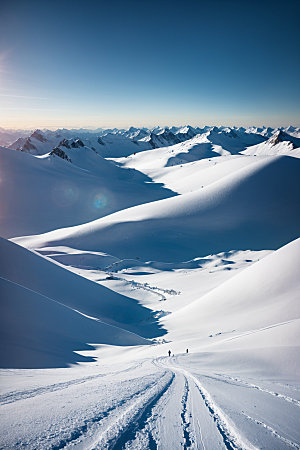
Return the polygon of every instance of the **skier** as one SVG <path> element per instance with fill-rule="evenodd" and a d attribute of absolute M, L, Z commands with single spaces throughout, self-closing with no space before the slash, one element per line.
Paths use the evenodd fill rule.
<path fill-rule="evenodd" d="M 188 354 L 188 349 L 186 349 L 186 353 Z"/>
<path fill-rule="evenodd" d="M 168 352 L 169 358 L 171 355 L 171 350 L 169 350 Z"/>

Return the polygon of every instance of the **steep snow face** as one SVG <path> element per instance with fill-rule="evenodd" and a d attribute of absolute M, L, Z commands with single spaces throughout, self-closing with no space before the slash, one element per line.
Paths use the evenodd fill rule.
<path fill-rule="evenodd" d="M 72 140 L 67 144 L 70 148 L 61 145 L 57 150 L 43 156 L 37 157 L 21 152 L 0 148 L 0 174 L 1 184 L 6 189 L 0 189 L 0 201 L 1 205 L 0 220 L 0 232 L 2 236 L 9 237 L 30 234 L 40 233 L 58 228 L 87 222 L 124 208 L 142 203 L 164 198 L 174 195 L 171 191 L 151 182 L 147 176 L 133 169 L 126 169 L 118 167 L 111 162 L 107 161 L 89 147 L 72 147 L 72 143 L 77 142 Z"/>
<path fill-rule="evenodd" d="M 251 146 L 246 149 L 242 153 L 246 155 L 288 155 L 297 157 L 300 153 L 300 151 L 296 151 L 300 146 L 300 139 L 294 136 L 288 134 L 281 130 L 276 131 L 267 141 L 257 145 Z"/>
<path fill-rule="evenodd" d="M 85 361 L 82 357 L 76 358 L 72 351 L 89 349 L 89 344 L 104 344 L 130 345 L 149 344 L 146 338 L 164 334 L 152 312 L 135 301 L 79 276 L 65 269 L 58 264 L 5 240 L 0 238 L 1 254 L 5 254 L 6 258 L 1 258 L 0 264 L 1 282 L 1 299 L 4 303 L 4 314 L 1 318 L 1 330 L 2 334 L 1 345 L 1 367 L 21 367 L 27 359 L 27 367 L 40 367 L 47 363 L 63 365 L 77 361 Z M 9 346 L 3 345 L 4 341 Z"/>
<path fill-rule="evenodd" d="M 132 258 L 139 256 L 145 260 L 150 259 L 167 261 L 176 260 L 182 261 L 201 255 L 234 249 L 251 249 L 277 248 L 298 236 L 300 219 L 299 210 L 295 210 L 295 206 L 300 201 L 299 160 L 295 158 L 284 157 L 259 159 L 257 162 L 236 171 L 232 176 L 227 176 L 198 191 L 124 210 L 88 224 L 61 230 L 30 238 L 16 240 L 24 245 L 35 247 L 59 245 L 76 248 L 103 251 L 119 257 Z"/>
<path fill-rule="evenodd" d="M 2 307 L 0 336 L 1 336 L 0 352 L 1 358 L 0 368 L 23 368 L 30 369 L 34 368 L 65 367 L 82 362 L 91 362 L 96 360 L 92 357 L 84 356 L 77 352 L 92 350 L 98 345 L 103 344 L 124 346 L 139 345 L 146 345 L 150 342 L 135 334 L 127 331 L 118 326 L 114 326 L 81 313 L 76 309 L 68 307 L 53 299 L 0 277 L 0 284 Z"/>
<path fill-rule="evenodd" d="M 259 156 L 264 155 L 282 155 L 295 156 L 293 143 L 289 141 L 285 141 L 276 143 L 271 142 L 267 141 L 257 145 L 251 146 L 242 152 L 245 155 Z"/>
<path fill-rule="evenodd" d="M 300 309 L 298 299 L 300 284 L 298 269 L 300 262 L 300 239 L 297 239 L 252 265 L 231 278 L 227 281 L 192 303 L 171 316 L 166 318 L 162 321 L 168 324 L 168 329 L 172 329 L 171 336 L 174 332 L 178 338 L 178 329 L 182 330 L 180 334 L 185 339 L 189 336 L 198 334 L 198 338 L 215 341 L 214 336 L 217 331 L 223 330 L 226 323 L 226 330 L 235 330 L 231 337 L 221 336 L 221 343 L 226 347 L 237 347 L 250 340 L 256 348 L 258 344 L 257 339 L 265 339 L 264 343 L 260 342 L 259 346 L 269 345 L 273 346 L 292 344 L 293 335 L 284 329 L 288 322 L 300 320 Z M 278 329 L 280 342 L 272 342 L 272 333 L 268 333 L 269 328 L 283 326 L 283 330 Z M 291 332 L 295 331 L 294 326 Z M 249 339 L 248 331 L 251 335 Z"/>

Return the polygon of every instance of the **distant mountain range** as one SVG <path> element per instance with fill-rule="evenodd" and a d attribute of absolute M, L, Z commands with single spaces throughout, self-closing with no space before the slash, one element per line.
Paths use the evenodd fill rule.
<path fill-rule="evenodd" d="M 26 131 L 22 130 L 5 130 L 0 127 L 0 145 L 36 155 L 41 155 L 51 152 L 55 147 L 59 147 L 66 139 L 78 139 L 82 141 L 84 146 L 91 148 L 104 157 L 123 157 L 146 150 L 172 146 L 195 138 L 198 143 L 209 143 L 215 147 L 216 153 L 221 154 L 220 150 L 234 154 L 242 151 L 246 154 L 264 154 L 265 152 L 274 154 L 291 151 L 300 146 L 300 127 L 291 126 L 278 128 L 254 127 L 245 128 L 241 127 L 193 127 L 188 125 L 183 127 L 156 127 L 151 129 L 130 127 L 129 129 L 100 129 L 95 130 L 77 129 L 59 129 L 55 131 L 45 130 Z"/>

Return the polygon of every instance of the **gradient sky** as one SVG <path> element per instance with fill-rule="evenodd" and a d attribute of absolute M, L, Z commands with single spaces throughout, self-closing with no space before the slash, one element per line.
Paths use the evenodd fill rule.
<path fill-rule="evenodd" d="M 287 0 L 283 2 L 235 0 L 190 1 L 84 0 L 52 0 L 26 1 L 0 0 L 0 126 L 20 128 L 67 127 L 117 127 L 191 124 L 196 125 L 300 125 L 300 51 L 300 1 Z"/>

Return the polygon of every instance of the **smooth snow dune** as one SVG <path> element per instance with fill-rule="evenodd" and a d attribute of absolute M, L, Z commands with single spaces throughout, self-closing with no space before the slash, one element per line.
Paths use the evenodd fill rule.
<path fill-rule="evenodd" d="M 169 261 L 182 261 L 209 254 L 235 249 L 276 249 L 299 236 L 300 210 L 294 206 L 300 204 L 300 160 L 293 158 L 285 157 L 262 158 L 255 163 L 241 169 L 204 188 L 194 192 L 155 202 L 137 206 L 80 226 L 63 229 L 41 235 L 16 239 L 18 243 L 32 248 L 51 247 L 58 245 L 87 250 L 103 251 L 121 258 L 133 258 L 140 257 L 144 260 Z"/>
<path fill-rule="evenodd" d="M 0 237 L 0 277 L 6 279 L 59 302 L 86 315 L 91 316 L 112 325 L 120 327 L 146 337 L 154 337 L 164 333 L 157 324 L 157 321 L 150 310 L 140 305 L 137 301 L 116 293 L 98 284 L 88 280 L 65 269 L 60 265 Z"/>
<path fill-rule="evenodd" d="M 85 316 L 49 298 L 0 277 L 1 304 L 0 347 L 0 368 L 34 368 L 63 367 L 80 362 L 92 362 L 94 358 L 81 355 L 75 352 L 94 349 L 91 344 L 138 345 L 149 343 L 146 339 L 117 327 L 109 325 Z"/>
<path fill-rule="evenodd" d="M 198 339 L 210 337 L 212 343 L 219 343 L 219 350 L 225 342 L 229 348 L 242 348 L 247 346 L 261 348 L 268 346 L 278 347 L 287 345 L 298 346 L 299 336 L 299 327 L 286 328 L 286 324 L 300 319 L 300 305 L 299 301 L 300 281 L 299 275 L 300 259 L 300 237 L 239 273 L 189 305 L 163 320 L 167 324 L 170 331 L 170 337 L 175 334 L 177 340 L 180 336 L 186 338 L 198 335 Z M 232 332 L 228 338 L 228 331 Z"/>
<path fill-rule="evenodd" d="M 10 237 L 28 234 L 42 233 L 65 226 L 77 225 L 106 215 L 121 209 L 135 205 L 168 197 L 174 195 L 171 191 L 151 182 L 151 179 L 135 170 L 121 168 L 106 160 L 89 148 L 83 147 L 69 150 L 72 159 L 72 163 L 55 156 L 36 157 L 26 153 L 3 148 L 0 148 L 0 234 L 5 237 Z"/>

